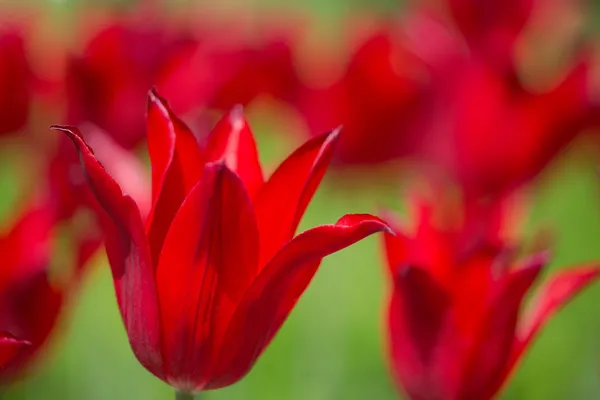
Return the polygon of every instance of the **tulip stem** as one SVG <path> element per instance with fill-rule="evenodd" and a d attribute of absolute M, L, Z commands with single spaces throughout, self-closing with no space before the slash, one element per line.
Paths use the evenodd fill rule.
<path fill-rule="evenodd" d="M 190 393 L 183 392 L 176 390 L 175 393 L 175 400 L 194 400 L 195 398 L 194 394 Z"/>

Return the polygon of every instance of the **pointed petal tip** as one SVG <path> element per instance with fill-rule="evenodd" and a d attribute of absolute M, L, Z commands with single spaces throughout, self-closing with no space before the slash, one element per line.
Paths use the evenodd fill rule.
<path fill-rule="evenodd" d="M 148 109 L 151 105 L 156 104 L 162 108 L 168 108 L 168 102 L 159 94 L 157 89 L 156 87 L 152 87 L 148 92 L 148 101 L 147 99 Z"/>
<path fill-rule="evenodd" d="M 244 114 L 244 108 L 242 104 L 237 104 L 232 107 L 228 114 L 229 122 L 234 131 L 242 131 L 247 124 Z"/>
<path fill-rule="evenodd" d="M 343 127 L 341 124 L 340 126 L 339 126 L 331 131 L 328 135 L 328 137 L 327 141 L 337 141 L 342 131 Z"/>
<path fill-rule="evenodd" d="M 81 132 L 77 127 L 66 125 L 51 125 L 50 130 L 58 131 L 64 133 L 68 136 L 78 149 L 82 149 L 84 146 L 91 154 L 95 154 L 92 149 L 85 141 Z"/>
<path fill-rule="evenodd" d="M 348 226 L 359 225 L 368 226 L 372 233 L 383 232 L 395 236 L 394 230 L 382 219 L 378 217 L 368 214 L 348 214 L 341 217 L 335 225 Z"/>
<path fill-rule="evenodd" d="M 236 119 L 243 118 L 244 114 L 244 106 L 241 104 L 236 104 L 231 108 L 230 113 L 232 119 Z"/>

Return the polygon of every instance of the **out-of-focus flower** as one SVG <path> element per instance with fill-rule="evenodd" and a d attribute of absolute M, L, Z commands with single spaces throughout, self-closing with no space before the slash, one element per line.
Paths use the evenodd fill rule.
<path fill-rule="evenodd" d="M 53 209 L 46 204 L 42 206 L 32 208 L 22 215 L 11 229 L 0 237 L 0 253 L 3 265 L 0 275 L 0 332 L 2 332 L 2 347 L 7 346 L 2 351 L 0 357 L 4 363 L 0 370 L 0 382 L 6 383 L 18 378 L 31 364 L 43 349 L 49 339 L 69 295 L 80 278 L 81 269 L 74 270 L 72 275 L 60 283 L 53 280 L 51 269 L 51 260 L 53 252 L 53 242 L 52 237 L 57 223 Z"/>
<path fill-rule="evenodd" d="M 427 83 L 420 74 L 419 65 L 414 57 L 402 47 L 392 31 L 379 30 L 368 37 L 360 44 L 352 55 L 345 72 L 340 79 L 328 87 L 317 89 L 305 88 L 298 100 L 298 109 L 306 119 L 310 130 L 314 132 L 340 124 L 344 125 L 344 133 L 337 151 L 335 161 L 341 164 L 360 164 L 379 163 L 410 154 L 415 151 L 420 138 L 411 133 L 415 132 L 419 110 L 423 104 Z"/>
<path fill-rule="evenodd" d="M 360 164 L 371 165 L 401 159 L 414 170 L 430 172 L 459 184 L 473 197 L 500 197 L 536 176 L 582 131 L 593 125 L 599 102 L 593 98 L 588 52 L 583 51 L 565 76 L 545 85 L 550 88 L 534 92 L 521 82 L 512 57 L 518 34 L 529 17 L 529 2 L 510 2 L 511 11 L 493 12 L 495 6 L 462 0 L 451 0 L 452 9 L 463 34 L 473 35 L 471 46 L 464 46 L 464 41 L 441 14 L 419 6 L 409 10 L 401 21 L 379 21 L 378 29 L 359 44 L 352 54 L 345 72 L 329 86 L 321 89 L 303 89 L 296 105 L 313 131 L 338 123 L 343 124 L 346 134 L 342 139 L 335 160 L 342 165 Z M 479 13 L 494 20 L 494 24 L 476 25 Z M 501 43 L 512 54 L 504 54 L 488 41 Z M 501 62 L 489 58 L 485 50 L 507 59 Z M 477 30 L 489 30 L 485 37 L 476 35 Z"/>
<path fill-rule="evenodd" d="M 74 124 L 89 122 L 108 132 L 119 145 L 128 149 L 137 145 L 145 136 L 145 124 L 143 116 L 145 97 L 148 91 L 158 80 L 172 54 L 187 46 L 193 41 L 189 33 L 184 30 L 172 32 L 165 27 L 160 25 L 151 18 L 136 20 L 114 18 L 111 22 L 95 32 L 86 44 L 81 55 L 74 55 L 68 60 L 66 75 L 67 107 L 67 122 Z"/>
<path fill-rule="evenodd" d="M 460 184 L 469 196 L 502 196 L 531 179 L 538 173 L 583 130 L 591 125 L 598 106 L 592 99 L 588 62 L 584 60 L 571 69 L 564 78 L 548 91 L 541 93 L 533 93 L 524 88 L 514 75 L 511 79 L 484 64 L 473 61 L 463 65 L 463 70 L 438 88 L 438 97 L 429 110 L 429 123 L 422 127 L 431 134 L 428 148 L 423 150 L 424 159 L 429 158 L 435 169 Z"/>
<path fill-rule="evenodd" d="M 182 392 L 191 392 L 217 388 L 233 384 L 246 375 L 276 333 L 311 280 L 323 257 L 344 248 L 373 233 L 388 229 L 379 219 L 368 215 L 347 215 L 335 224 L 316 227 L 294 237 L 299 221 L 324 174 L 338 136 L 337 132 L 320 136 L 306 143 L 287 158 L 268 180 L 264 181 L 253 137 L 240 108 L 235 108 L 218 123 L 202 147 L 184 123 L 173 115 L 165 101 L 152 92 L 148 104 L 148 142 L 152 168 L 152 207 L 145 226 L 137 206 L 104 169 L 75 128 L 54 127 L 67 133 L 78 149 L 90 188 L 105 212 L 101 214 L 105 231 L 106 248 L 113 275 L 118 303 L 133 351 L 142 365 L 158 377 Z"/>
<path fill-rule="evenodd" d="M 412 399 L 460 399 L 479 400 L 492 398 L 501 388 L 527 348 L 548 319 L 585 287 L 599 277 L 600 269 L 595 265 L 565 270 L 556 274 L 539 291 L 534 307 L 524 317 L 521 311 L 523 300 L 548 260 L 547 254 L 542 252 L 515 266 L 515 247 L 503 240 L 502 230 L 507 220 L 496 206 L 487 205 L 482 214 L 476 210 L 465 210 L 465 221 L 456 220 L 457 210 L 439 216 L 441 208 L 421 203 L 418 221 L 413 234 L 404 228 L 396 227 L 396 236 L 385 235 L 385 244 L 389 269 L 394 284 L 389 307 L 389 339 L 392 368 L 398 383 Z M 473 218 L 487 215 L 487 224 L 477 224 Z"/>
<path fill-rule="evenodd" d="M 278 100 L 291 102 L 295 100 L 301 84 L 294 65 L 293 46 L 298 42 L 302 32 L 302 26 L 290 18 L 260 20 L 251 22 L 233 17 L 216 26 L 208 26 L 196 33 L 197 42 L 180 50 L 171 58 L 155 86 L 170 99 L 171 107 L 179 113 L 197 109 L 209 108 L 226 111 L 232 108 L 237 104 L 246 105 L 259 96 L 268 96 Z"/>
<path fill-rule="evenodd" d="M 13 133 L 23 128 L 28 120 L 33 87 L 33 76 L 27 56 L 25 39 L 23 29 L 9 26 L 0 27 L 0 85 L 1 89 L 0 94 L 0 135 Z"/>

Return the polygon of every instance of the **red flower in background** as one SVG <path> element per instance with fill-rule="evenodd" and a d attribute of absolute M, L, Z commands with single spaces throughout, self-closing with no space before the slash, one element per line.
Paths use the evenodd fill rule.
<path fill-rule="evenodd" d="M 101 206 L 108 258 L 111 265 L 119 306 L 132 348 L 141 364 L 158 377 L 178 389 L 189 392 L 217 388 L 233 384 L 246 375 L 281 326 L 318 269 L 321 259 L 373 233 L 388 229 L 378 218 L 365 215 L 347 215 L 333 225 L 319 226 L 294 237 L 299 221 L 324 174 L 337 138 L 337 132 L 318 137 L 306 143 L 287 158 L 268 180 L 264 180 L 252 134 L 239 108 L 235 108 L 218 123 L 204 145 L 200 146 L 187 126 L 172 114 L 167 104 L 152 92 L 148 104 L 148 142 L 152 168 L 152 207 L 145 225 L 135 203 L 106 172 L 75 128 L 55 127 L 68 134 L 78 148 L 89 185 Z"/>
<path fill-rule="evenodd" d="M 70 275 L 57 280 L 58 275 L 51 273 L 51 258 L 53 254 L 52 237 L 58 224 L 53 209 L 46 204 L 40 207 L 31 208 L 17 221 L 10 231 L 0 237 L 0 255 L 3 265 L 0 276 L 0 381 L 4 383 L 18 378 L 32 363 L 44 349 L 56 325 L 68 297 L 75 288 L 81 277 L 82 268 L 75 268 Z M 74 252 L 78 252 L 79 248 L 75 245 Z"/>
<path fill-rule="evenodd" d="M 463 39 L 440 14 L 419 6 L 409 11 L 401 21 L 380 21 L 378 30 L 361 43 L 352 54 L 344 74 L 331 85 L 323 89 L 303 89 L 296 105 L 313 131 L 337 123 L 344 125 L 345 135 L 341 141 L 336 160 L 341 165 L 361 164 L 372 165 L 399 159 L 407 160 L 413 169 L 420 169 L 459 184 L 471 197 L 499 197 L 534 178 L 582 131 L 594 125 L 593 116 L 597 113 L 598 105 L 591 93 L 592 79 L 587 54 L 581 54 L 564 78 L 559 78 L 548 90 L 537 93 L 529 90 L 520 82 L 513 61 L 513 52 L 524 25 L 531 15 L 531 1 L 513 1 L 499 5 L 466 0 L 449 0 L 454 18 L 470 46 L 465 48 Z"/>
<path fill-rule="evenodd" d="M 420 138 L 412 134 L 415 130 L 419 111 L 423 105 L 427 84 L 419 74 L 419 65 L 415 57 L 402 47 L 392 31 L 380 30 L 367 37 L 358 47 L 352 55 L 344 74 L 338 81 L 323 89 L 305 89 L 301 93 L 298 105 L 299 110 L 305 118 L 311 131 L 317 132 L 329 127 L 343 124 L 344 133 L 337 151 L 335 161 L 341 164 L 363 164 L 383 162 L 413 153 L 418 145 Z"/>
<path fill-rule="evenodd" d="M 503 75 L 481 63 L 470 61 L 452 79 L 440 84 L 437 102 L 429 109 L 429 122 L 426 126 L 431 138 L 429 148 L 425 150 L 424 160 L 430 161 L 436 171 L 449 176 L 463 188 L 469 196 L 501 196 L 533 178 L 584 129 L 592 125 L 592 119 L 599 107 L 592 100 L 590 89 L 591 78 L 587 60 L 583 61 L 571 69 L 565 78 L 548 91 L 541 93 L 530 92 L 519 83 L 516 78 Z"/>
<path fill-rule="evenodd" d="M 514 266 L 514 248 L 502 239 L 501 230 L 506 223 L 505 217 L 495 206 L 487 209 L 465 209 L 466 215 L 463 224 L 453 227 L 447 216 L 457 216 L 456 210 L 449 214 L 437 215 L 440 209 L 421 204 L 419 217 L 414 235 L 401 228 L 396 228 L 396 236 L 385 235 L 385 244 L 389 269 L 393 280 L 393 289 L 389 309 L 389 336 L 392 368 L 398 383 L 412 399 L 490 399 L 499 391 L 531 342 L 548 319 L 600 274 L 598 265 L 560 271 L 539 290 L 535 306 L 525 317 L 521 311 L 523 300 L 547 262 L 547 254 L 540 253 Z"/>
<path fill-rule="evenodd" d="M 155 22 L 150 18 L 143 18 L 139 21 L 115 19 L 95 32 L 86 44 L 81 55 L 72 55 L 68 61 L 66 75 L 67 105 L 68 109 L 67 122 L 74 124 L 89 122 L 109 133 L 119 145 L 128 149 L 140 143 L 145 137 L 145 124 L 143 113 L 147 90 L 157 82 L 170 56 L 191 43 L 190 34 L 183 29 L 171 33 L 162 23 Z"/>
<path fill-rule="evenodd" d="M 0 94 L 0 135 L 13 133 L 25 127 L 28 120 L 33 86 L 33 76 L 27 56 L 25 39 L 23 29 L 9 26 L 0 28 L 0 85 L 1 89 Z"/>
<path fill-rule="evenodd" d="M 201 31 L 197 32 L 197 42 L 183 49 L 172 56 L 163 74 L 157 82 L 158 89 L 170 99 L 171 107 L 178 112 L 209 108 L 226 111 L 238 104 L 246 105 L 260 96 L 269 96 L 278 100 L 292 102 L 296 97 L 301 84 L 295 68 L 292 49 L 303 33 L 303 27 L 291 18 L 246 21 L 242 18 L 231 18 L 215 27 L 206 23 Z"/>

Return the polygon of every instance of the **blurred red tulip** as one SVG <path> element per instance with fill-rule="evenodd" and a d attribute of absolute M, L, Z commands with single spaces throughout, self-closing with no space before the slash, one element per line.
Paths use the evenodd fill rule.
<path fill-rule="evenodd" d="M 379 163 L 407 155 L 415 151 L 420 138 L 414 135 L 419 109 L 423 104 L 427 83 L 419 73 L 419 67 L 414 56 L 410 55 L 400 44 L 391 31 L 380 30 L 367 38 L 355 51 L 343 76 L 330 86 L 323 89 L 307 89 L 302 92 L 298 105 L 300 111 L 306 119 L 310 130 L 314 132 L 340 125 L 344 125 L 344 134 L 340 141 L 335 161 L 341 164 L 360 164 Z"/>
<path fill-rule="evenodd" d="M 2 343 L 0 347 L 0 360 L 5 363 L 0 368 L 0 380 L 4 383 L 18 378 L 42 350 L 50 337 L 66 300 L 79 276 L 78 272 L 61 285 L 51 279 L 52 235 L 57 223 L 51 207 L 43 206 L 28 211 L 19 219 L 9 232 L 0 237 L 0 254 L 2 258 L 3 266 L 0 276 L 0 332 L 2 332 Z"/>
<path fill-rule="evenodd" d="M 157 81 L 171 56 L 187 46 L 193 41 L 185 30 L 171 32 L 165 27 L 146 19 L 139 21 L 122 20 L 116 19 L 96 32 L 86 44 L 82 54 L 70 58 L 67 65 L 66 77 L 67 103 L 68 109 L 67 122 L 74 124 L 89 122 L 108 132 L 119 145 L 129 150 L 145 138 L 145 124 L 143 116 L 145 97 L 148 91 Z"/>
<path fill-rule="evenodd" d="M 556 84 L 554 88 L 544 93 L 533 93 L 525 89 L 515 76 L 503 75 L 481 63 L 471 60 L 451 79 L 439 84 L 436 102 L 429 109 L 429 123 L 424 128 L 431 134 L 429 148 L 424 151 L 436 170 L 458 182 L 469 196 L 501 196 L 532 179 L 538 173 L 583 130 L 591 125 L 598 106 L 592 99 L 590 88 L 591 78 L 587 60 L 582 61 L 571 70 L 564 79 Z"/>
<path fill-rule="evenodd" d="M 158 89 L 171 99 L 171 107 L 178 112 L 186 112 L 190 110 L 207 107 L 223 111 L 229 110 L 237 104 L 246 105 L 259 96 L 269 96 L 282 101 L 293 101 L 301 85 L 294 64 L 292 48 L 302 31 L 293 20 L 284 19 L 286 26 L 279 20 L 264 20 L 258 26 L 233 18 L 216 27 L 209 27 L 198 33 L 198 41 L 174 54 L 157 83 Z M 251 30 L 251 36 L 245 30 Z"/>
<path fill-rule="evenodd" d="M 233 384 L 246 375 L 285 320 L 317 270 L 322 258 L 376 232 L 388 229 L 379 219 L 368 215 L 347 215 L 333 225 L 319 226 L 294 237 L 299 221 L 324 174 L 338 136 L 336 132 L 320 136 L 306 143 L 287 158 L 268 180 L 264 181 L 253 137 L 240 108 L 235 108 L 218 123 L 205 143 L 201 147 L 187 126 L 171 112 L 166 102 L 151 92 L 148 104 L 148 142 L 152 168 L 152 208 L 144 227 L 137 205 L 106 172 L 75 128 L 54 127 L 67 133 L 78 149 L 90 188 L 105 212 L 102 216 L 108 257 L 111 265 L 118 302 L 132 348 L 141 364 L 158 377 L 182 392 L 191 392 L 217 388 Z"/>
<path fill-rule="evenodd" d="M 500 229 L 505 222 L 493 206 L 481 213 L 476 210 L 465 210 L 467 216 L 462 225 L 452 225 L 435 213 L 441 209 L 422 204 L 414 236 L 400 228 L 396 228 L 396 236 L 386 234 L 385 239 L 388 266 L 393 280 L 393 291 L 389 308 L 389 334 L 392 368 L 398 383 L 412 399 L 428 400 L 441 399 L 487 400 L 492 398 L 501 388 L 529 345 L 548 319 L 585 287 L 599 276 L 600 268 L 596 265 L 564 270 L 558 273 L 539 290 L 536 306 L 524 317 L 521 312 L 523 300 L 548 260 L 546 253 L 540 253 L 513 268 L 514 249 L 502 240 Z M 486 216 L 490 222 L 475 228 L 473 216 Z M 457 215 L 455 210 L 444 217 Z"/>

